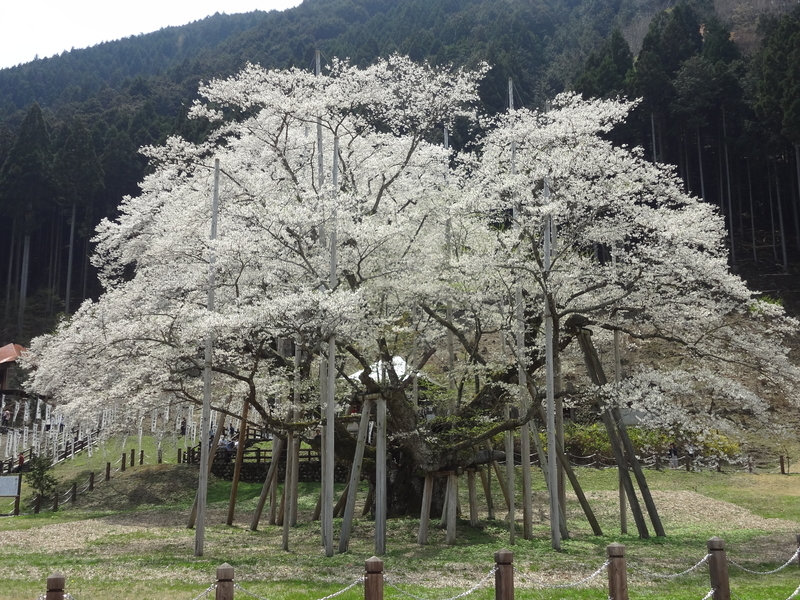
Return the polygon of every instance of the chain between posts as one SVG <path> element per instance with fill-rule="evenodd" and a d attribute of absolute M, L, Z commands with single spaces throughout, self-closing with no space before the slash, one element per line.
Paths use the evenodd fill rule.
<path fill-rule="evenodd" d="M 457 600 L 473 593 L 481 587 L 494 575 L 497 570 L 495 565 L 486 575 L 471 588 L 455 596 L 441 600 Z M 384 583 L 401 594 L 415 599 L 416 600 L 429 600 L 429 599 L 415 595 L 400 588 L 388 579 L 384 578 Z"/>
<path fill-rule="evenodd" d="M 576 587 L 589 582 L 597 577 L 611 564 L 611 560 L 607 560 L 592 574 L 581 580 L 576 582 L 565 584 L 550 585 L 535 581 L 531 578 L 527 577 L 525 573 L 520 571 L 515 567 L 514 572 L 519 575 L 524 580 L 534 584 L 543 589 L 562 589 Z"/>
<path fill-rule="evenodd" d="M 198 600 L 205 597 L 210 593 L 215 590 L 217 586 L 215 582 L 207 588 L 197 596 L 191 600 Z"/>
<path fill-rule="evenodd" d="M 702 600 L 709 600 L 713 596 L 716 591 L 715 587 L 714 589 L 713 587 L 703 598 Z"/>
<path fill-rule="evenodd" d="M 729 558 L 728 561 L 729 563 L 746 572 L 757 575 L 767 575 L 776 573 L 782 570 L 787 567 L 795 561 L 800 553 L 800 548 L 798 548 L 792 556 L 788 559 L 786 563 L 779 567 L 773 570 L 769 571 L 757 571 L 749 569 L 741 565 Z"/>
<path fill-rule="evenodd" d="M 686 570 L 678 573 L 665 575 L 652 573 L 640 568 L 629 565 L 629 568 L 634 571 L 641 573 L 649 577 L 664 579 L 674 579 L 688 574 L 696 570 L 709 561 L 711 554 L 709 553 L 701 559 L 698 563 Z"/>

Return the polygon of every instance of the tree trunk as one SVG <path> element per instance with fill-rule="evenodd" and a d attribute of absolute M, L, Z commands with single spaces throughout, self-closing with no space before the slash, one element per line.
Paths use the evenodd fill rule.
<path fill-rule="evenodd" d="M 702 149 L 700 136 L 699 127 L 696 130 L 696 138 L 698 154 L 698 160 L 699 170 L 701 189 L 701 198 L 705 201 L 706 199 L 705 184 L 703 163 L 702 156 Z"/>
<path fill-rule="evenodd" d="M 15 243 L 17 239 L 17 220 L 14 218 L 12 225 L 12 232 L 10 237 L 8 263 L 7 281 L 6 286 L 5 311 L 4 320 L 8 322 L 10 315 L 10 310 L 12 299 L 12 285 L 14 281 L 13 273 L 15 263 L 14 259 L 16 246 Z"/>
<path fill-rule="evenodd" d="M 731 181 L 729 163 L 726 122 L 724 104 L 722 110 L 723 137 L 725 166 L 727 182 L 728 206 L 728 214 L 731 260 L 731 265 L 735 268 L 737 264 L 735 251 L 734 234 L 733 232 L 734 228 L 734 216 L 732 204 L 732 200 Z"/>
<path fill-rule="evenodd" d="M 786 243 L 785 229 L 783 216 L 782 203 L 780 188 L 780 174 L 776 164 L 775 169 L 776 203 L 778 211 L 782 256 L 782 264 L 784 273 L 788 273 L 788 257 Z"/>
<path fill-rule="evenodd" d="M 23 330 L 27 293 L 30 255 L 30 234 L 26 234 L 24 237 L 22 259 L 20 273 L 20 283 L 18 313 L 17 335 L 21 335 Z"/>
<path fill-rule="evenodd" d="M 70 307 L 71 289 L 73 266 L 74 244 L 76 210 L 76 206 L 73 202 L 71 213 L 70 226 L 70 232 L 68 250 L 68 258 L 66 278 L 65 305 L 64 311 L 66 315 L 70 315 Z"/>
<path fill-rule="evenodd" d="M 755 265 L 758 266 L 757 243 L 754 211 L 753 198 L 752 181 L 749 157 L 746 162 L 747 166 L 748 187 L 749 197 L 749 203 L 751 227 L 751 238 L 753 249 L 753 257 Z"/>

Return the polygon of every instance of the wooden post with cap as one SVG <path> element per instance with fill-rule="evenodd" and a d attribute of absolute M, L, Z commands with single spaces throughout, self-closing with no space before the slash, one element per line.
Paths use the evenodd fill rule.
<path fill-rule="evenodd" d="M 215 600 L 233 600 L 234 596 L 234 568 L 227 563 L 224 563 L 216 569 L 216 575 L 217 580 L 216 585 L 216 591 Z"/>
<path fill-rule="evenodd" d="M 513 552 L 504 549 L 495 552 L 495 561 L 496 565 L 495 578 L 495 600 L 514 600 Z"/>
<path fill-rule="evenodd" d="M 627 570 L 625 554 L 625 546 L 618 543 L 613 543 L 607 546 L 607 552 L 609 561 L 608 570 L 609 592 L 608 596 L 610 600 L 628 600 L 627 574 Z"/>
<path fill-rule="evenodd" d="M 713 600 L 731 600 L 731 596 L 729 582 L 727 560 L 724 541 L 718 537 L 713 537 L 706 542 L 710 556 L 709 561 L 710 580 L 713 591 Z"/>
<path fill-rule="evenodd" d="M 47 578 L 47 592 L 45 596 L 45 600 L 64 600 L 65 576 L 59 572 L 55 572 Z"/>
<path fill-rule="evenodd" d="M 365 569 L 364 594 L 365 600 L 383 600 L 383 593 L 384 579 L 383 575 L 384 565 L 383 561 L 375 556 L 373 556 L 365 561 Z"/>

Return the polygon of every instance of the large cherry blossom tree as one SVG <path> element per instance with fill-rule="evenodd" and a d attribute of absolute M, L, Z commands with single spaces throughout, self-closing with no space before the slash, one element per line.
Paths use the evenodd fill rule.
<path fill-rule="evenodd" d="M 89 419 L 111 399 L 148 409 L 171 399 L 198 403 L 202 395 L 203 339 L 214 332 L 214 406 L 249 401 L 269 429 L 282 436 L 289 427 L 312 436 L 319 419 L 319 389 L 314 374 L 326 340 L 336 333 L 339 401 L 377 393 L 387 402 L 392 466 L 390 501 L 395 513 L 417 508 L 420 473 L 473 464 L 482 442 L 533 417 L 544 394 L 544 304 L 551 306 L 555 343 L 564 372 L 590 330 L 605 358 L 615 330 L 625 346 L 626 376 L 619 384 L 577 376 L 563 394 L 590 399 L 599 407 L 634 406 L 656 426 L 685 428 L 701 435 L 712 430 L 733 431 L 744 415 L 768 421 L 772 407 L 789 401 L 800 379 L 783 340 L 797 329 L 776 305 L 758 300 L 727 267 L 723 222 L 712 207 L 686 195 L 668 167 L 647 163 L 639 149 L 615 147 L 602 136 L 627 115 L 630 103 L 559 96 L 549 112 L 519 111 L 491 119 L 476 114 L 477 86 L 483 72 L 437 70 L 396 56 L 362 70 L 338 61 L 320 78 L 298 70 L 267 71 L 252 65 L 235 77 L 205 85 L 191 116 L 211 121 L 214 133 L 201 145 L 173 137 L 164 146 L 144 149 L 153 167 L 138 197 L 124 199 L 119 219 L 99 226 L 94 261 L 102 270 L 105 293 L 30 346 L 31 391 L 50 397 Z M 396 355 L 410 360 L 410 370 L 453 387 L 436 420 L 427 421 L 412 401 L 412 379 L 390 367 Z M 222 165 L 218 238 L 209 242 L 210 203 L 214 159 Z M 459 152 L 444 147 L 441 131 L 455 123 L 480 133 Z M 511 419 L 503 408 L 520 402 L 519 369 L 525 370 L 532 406 Z M 337 454 L 347 461 L 355 441 L 343 424 L 336 429 Z M 554 248 L 548 270 L 542 248 L 545 220 L 555 223 Z M 209 258 L 214 255 L 215 311 L 207 310 Z M 515 345 L 519 313 L 524 321 L 525 351 Z M 456 362 L 449 368 L 445 339 L 454 339 Z M 333 239 L 337 256 L 336 277 L 329 277 Z M 336 186 L 332 178 L 333 147 L 338 148 Z M 372 377 L 376 360 L 382 361 L 381 377 Z M 515 292 L 525 305 L 517 312 Z"/>

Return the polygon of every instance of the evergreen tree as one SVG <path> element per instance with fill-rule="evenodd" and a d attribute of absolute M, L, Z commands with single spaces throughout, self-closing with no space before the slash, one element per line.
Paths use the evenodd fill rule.
<path fill-rule="evenodd" d="M 22 334 L 28 286 L 31 252 L 31 236 L 39 230 L 42 222 L 42 216 L 52 204 L 53 197 L 52 156 L 49 138 L 42 111 L 38 104 L 34 104 L 28 111 L 15 141 L 0 171 L 0 211 L 19 225 L 16 229 L 17 235 L 12 236 L 10 254 L 19 257 L 19 278 L 16 332 L 18 336 Z M 15 254 L 14 244 L 21 245 Z"/>
<path fill-rule="evenodd" d="M 77 206 L 82 206 L 87 216 L 91 214 L 92 203 L 95 197 L 103 188 L 103 170 L 96 154 L 90 134 L 82 120 L 76 119 L 71 126 L 64 145 L 57 153 L 55 159 L 55 175 L 60 197 L 64 204 L 71 207 L 68 259 L 65 299 L 65 313 L 70 314 L 70 307 Z M 89 229 L 92 223 L 87 223 Z"/>

